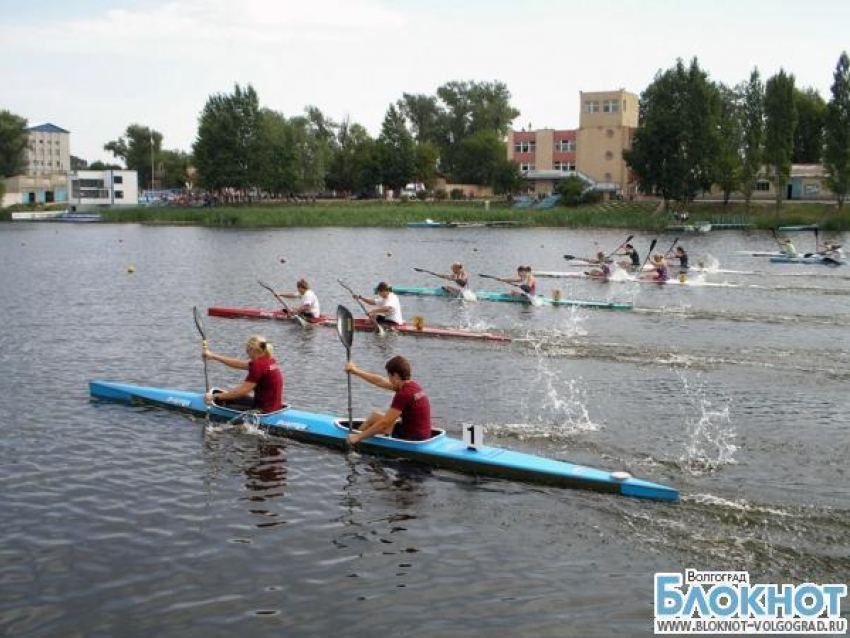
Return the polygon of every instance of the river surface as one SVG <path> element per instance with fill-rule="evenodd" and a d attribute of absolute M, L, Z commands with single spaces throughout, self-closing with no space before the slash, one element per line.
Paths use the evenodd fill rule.
<path fill-rule="evenodd" d="M 6 223 L 0 226 L 0 636 L 485 636 L 651 635 L 655 571 L 748 569 L 754 582 L 846 582 L 850 567 L 850 267 L 775 265 L 737 251 L 774 249 L 769 233 L 726 231 L 680 237 L 693 260 L 758 274 L 712 273 L 704 281 L 726 286 L 666 286 L 540 278 L 539 288 L 575 298 L 634 301 L 635 311 L 606 311 L 402 297 L 406 317 L 424 316 L 426 323 L 502 331 L 520 341 L 500 344 L 357 333 L 352 359 L 377 372 L 393 354 L 406 354 L 431 400 L 435 423 L 458 437 L 463 423 L 484 424 L 488 443 L 635 475 L 679 488 L 682 501 L 672 504 L 486 479 L 331 450 L 264 435 L 242 425 L 208 427 L 203 421 L 167 411 L 90 401 L 87 382 L 98 379 L 199 390 L 205 382 L 192 306 L 277 307 L 258 279 L 292 291 L 299 276 L 307 277 L 329 314 L 342 302 L 359 312 L 336 279 L 367 294 L 379 279 L 398 285 L 438 285 L 412 267 L 446 271 L 453 260 L 463 261 L 471 272 L 509 276 L 521 262 L 540 270 L 569 270 L 561 255 L 613 250 L 625 237 L 622 231 L 539 229 L 381 229 L 227 230 L 206 228 Z M 333 329 L 303 330 L 291 323 L 205 317 L 212 350 L 241 356 L 247 335 L 260 331 L 273 342 L 286 377 L 286 400 L 302 409 L 346 412 L 345 351 Z M 355 414 L 388 406 L 390 395 L 354 379 Z M 239 372 L 211 362 L 212 384 L 232 388 L 243 379 Z M 476 289 L 498 290 L 503 284 L 475 278 Z M 638 234 L 633 241 L 642 254 L 653 237 Z M 814 240 L 804 234 L 796 242 L 802 252 Z M 659 236 L 658 246 L 666 249 L 675 237 Z"/>

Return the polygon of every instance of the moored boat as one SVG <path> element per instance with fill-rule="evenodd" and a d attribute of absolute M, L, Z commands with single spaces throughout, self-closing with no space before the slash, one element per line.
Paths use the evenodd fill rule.
<path fill-rule="evenodd" d="M 575 306 L 602 309 L 625 310 L 631 310 L 634 305 L 630 302 L 621 302 L 601 300 L 585 300 L 539 296 L 541 303 L 545 305 L 564 306 Z M 394 286 L 393 290 L 396 294 L 403 295 L 447 297 L 457 298 L 457 296 L 448 292 L 442 287 L 416 287 Z M 527 296 L 491 291 L 474 291 L 479 300 L 531 304 L 530 300 Z"/>
<path fill-rule="evenodd" d="M 385 436 L 374 436 L 357 444 L 362 452 L 417 461 L 432 466 L 473 474 L 565 487 L 578 488 L 639 498 L 672 501 L 678 500 L 679 492 L 675 488 L 631 477 L 628 473 L 608 471 L 485 445 L 472 448 L 463 441 L 449 436 L 442 430 L 432 430 L 433 437 L 424 441 L 407 441 Z M 247 413 L 216 405 L 206 406 L 203 393 L 171 389 L 139 386 L 103 381 L 92 381 L 89 385 L 92 398 L 132 404 L 153 405 L 222 421 L 234 421 Z M 330 415 L 307 412 L 285 406 L 282 410 L 268 414 L 250 416 L 251 420 L 270 433 L 309 443 L 346 449 L 347 421 Z"/>
<path fill-rule="evenodd" d="M 511 338 L 506 335 L 441 326 L 429 326 L 422 323 L 399 325 L 381 324 L 384 329 L 390 332 L 406 335 L 465 339 L 498 342 L 510 342 Z M 207 313 L 211 316 L 230 318 L 252 318 L 288 321 L 293 321 L 283 310 L 272 310 L 245 308 L 217 307 L 209 307 Z M 373 322 L 365 318 L 361 318 L 354 321 L 354 329 L 360 331 L 367 331 L 374 332 L 376 328 Z M 310 325 L 316 325 L 330 327 L 336 327 L 337 317 L 322 316 L 318 319 L 307 323 Z"/>
<path fill-rule="evenodd" d="M 809 254 L 805 255 L 799 255 L 795 257 L 791 257 L 786 255 L 775 255 L 770 257 L 770 263 L 776 263 L 812 264 L 835 266 L 846 264 L 846 259 L 838 255 L 833 256 L 831 255 Z"/>

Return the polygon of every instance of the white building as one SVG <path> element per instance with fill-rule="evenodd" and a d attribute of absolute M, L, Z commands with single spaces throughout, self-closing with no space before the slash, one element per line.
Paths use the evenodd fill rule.
<path fill-rule="evenodd" d="M 26 151 L 26 175 L 37 176 L 63 174 L 70 170 L 70 132 L 50 123 L 40 125 L 27 128 L 28 138 L 28 145 Z"/>
<path fill-rule="evenodd" d="M 70 210 L 109 206 L 138 206 L 138 173 L 133 170 L 85 170 L 68 172 L 68 205 Z"/>

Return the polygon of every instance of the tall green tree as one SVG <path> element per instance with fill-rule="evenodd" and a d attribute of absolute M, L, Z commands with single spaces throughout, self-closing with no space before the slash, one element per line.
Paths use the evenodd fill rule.
<path fill-rule="evenodd" d="M 191 156 L 185 152 L 180 150 L 162 150 L 156 157 L 155 176 L 155 180 L 163 188 L 169 189 L 176 188 L 185 188 L 189 180 L 189 171 L 191 164 Z"/>
<path fill-rule="evenodd" d="M 795 128 L 792 162 L 799 164 L 817 164 L 821 162 L 824 139 L 824 128 L 827 110 L 825 101 L 815 89 L 809 88 L 805 90 L 795 89 L 794 100 L 797 113 L 797 124 Z"/>
<path fill-rule="evenodd" d="M 625 153 L 625 159 L 635 173 L 641 192 L 663 196 L 666 204 L 673 199 L 686 204 L 694 199 L 699 191 L 709 189 L 713 182 L 719 154 L 718 126 L 720 99 L 717 87 L 711 83 L 694 58 L 687 69 L 679 59 L 674 67 L 658 75 L 642 94 L 640 100 L 639 126 L 635 133 L 631 149 Z"/>
<path fill-rule="evenodd" d="M 258 159 L 260 155 L 261 119 L 259 101 L 256 91 L 250 84 L 244 89 L 236 84 L 232 94 L 217 94 L 209 97 L 200 116 L 197 137 L 193 147 L 193 153 L 200 183 L 207 188 L 216 190 L 230 187 L 244 191 L 256 186 L 259 180 L 259 168 Z"/>
<path fill-rule="evenodd" d="M 414 160 L 414 181 L 424 184 L 427 189 L 432 189 L 436 181 L 437 171 L 437 164 L 439 160 L 439 151 L 436 145 L 430 142 L 421 142 L 415 145 Z"/>
<path fill-rule="evenodd" d="M 127 128 L 123 136 L 104 145 L 104 149 L 122 161 L 127 169 L 138 171 L 138 182 L 141 187 L 151 187 L 153 183 L 152 171 L 156 164 L 157 158 L 161 152 L 163 138 L 162 134 L 149 127 L 139 124 L 131 124 Z"/>
<path fill-rule="evenodd" d="M 327 185 L 334 190 L 346 193 L 373 193 L 380 179 L 374 170 L 375 141 L 370 136 L 367 130 L 360 124 L 351 122 L 346 118 L 338 124 L 336 146 L 327 178 Z"/>
<path fill-rule="evenodd" d="M 395 105 L 390 105 L 383 121 L 381 133 L 378 140 L 382 182 L 385 186 L 398 192 L 414 178 L 415 166 L 415 152 L 413 138 L 407 129 L 404 117 Z"/>
<path fill-rule="evenodd" d="M 257 146 L 257 186 L 266 192 L 278 196 L 287 195 L 296 191 L 298 187 L 299 173 L 298 159 L 294 143 L 292 125 L 283 115 L 273 110 L 264 108 L 260 110 L 259 134 Z"/>
<path fill-rule="evenodd" d="M 26 166 L 26 150 L 28 142 L 27 120 L 7 110 L 1 110 L 0 115 L 0 178 L 10 177 L 22 173 Z"/>
<path fill-rule="evenodd" d="M 740 188 L 741 183 L 743 135 L 741 97 L 735 90 L 720 85 L 720 104 L 718 122 L 718 132 L 719 148 L 716 169 L 716 182 L 723 193 L 725 209 L 727 207 L 732 193 Z"/>
<path fill-rule="evenodd" d="M 777 212 L 785 195 L 785 189 L 790 179 L 791 163 L 793 151 L 794 135 L 797 119 L 794 97 L 794 76 L 787 74 L 782 69 L 767 81 L 765 89 L 765 116 L 766 130 L 764 150 L 765 162 L 771 166 L 772 178 L 776 194 L 775 202 Z"/>
<path fill-rule="evenodd" d="M 440 129 L 442 113 L 436 97 L 420 94 L 404 94 L 397 104 L 400 111 L 409 123 L 415 140 L 421 144 L 427 142 L 437 144 L 441 137 Z"/>
<path fill-rule="evenodd" d="M 835 68 L 831 90 L 831 98 L 827 106 L 825 129 L 824 165 L 826 173 L 825 183 L 835 195 L 840 211 L 850 190 L 850 58 L 845 50 L 841 55 Z"/>
<path fill-rule="evenodd" d="M 749 212 L 753 192 L 763 164 L 764 125 L 764 86 L 757 68 L 754 68 L 747 83 L 742 88 L 742 143 L 741 190 L 745 199 L 745 209 Z"/>

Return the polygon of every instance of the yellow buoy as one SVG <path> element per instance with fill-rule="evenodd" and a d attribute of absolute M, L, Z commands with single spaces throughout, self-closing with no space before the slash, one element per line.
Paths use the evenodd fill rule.
<path fill-rule="evenodd" d="M 687 281 L 687 277 L 685 273 L 680 273 L 678 277 L 680 283 L 684 283 Z"/>
<path fill-rule="evenodd" d="M 135 268 L 133 265 L 129 265 L 127 269 L 127 272 L 131 274 L 135 272 Z"/>

